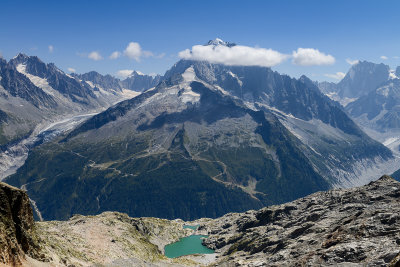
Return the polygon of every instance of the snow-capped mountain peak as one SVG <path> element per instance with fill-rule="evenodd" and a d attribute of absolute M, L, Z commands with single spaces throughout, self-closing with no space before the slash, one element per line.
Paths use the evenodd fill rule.
<path fill-rule="evenodd" d="M 14 55 L 13 59 L 26 59 L 29 57 L 27 55 L 21 52 L 19 53 L 15 56 Z"/>
<path fill-rule="evenodd" d="M 208 46 L 221 46 L 219 45 L 224 46 L 231 47 L 237 45 L 234 43 L 226 42 L 219 38 L 217 38 L 213 40 L 209 40 L 207 44 L 205 45 Z"/>

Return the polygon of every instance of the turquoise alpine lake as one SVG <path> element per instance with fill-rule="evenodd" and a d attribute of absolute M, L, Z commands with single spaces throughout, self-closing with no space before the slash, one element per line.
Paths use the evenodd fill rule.
<path fill-rule="evenodd" d="M 208 248 L 202 245 L 202 238 L 206 238 L 208 236 L 204 235 L 192 235 L 180 239 L 178 242 L 172 243 L 165 246 L 165 256 L 169 258 L 175 258 L 181 256 L 195 254 L 210 254 L 214 253 L 214 250 Z"/>
<path fill-rule="evenodd" d="M 194 226 L 189 225 L 185 225 L 184 224 L 183 229 L 187 229 L 198 230 L 196 229 L 200 226 L 198 225 L 192 225 Z"/>

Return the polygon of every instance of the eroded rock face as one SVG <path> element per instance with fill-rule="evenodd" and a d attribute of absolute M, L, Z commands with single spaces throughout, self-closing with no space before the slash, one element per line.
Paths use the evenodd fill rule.
<path fill-rule="evenodd" d="M 29 199 L 26 193 L 23 191 L 3 183 L 0 183 L 0 262 L 12 266 L 19 266 L 25 254 L 38 259 L 39 251 L 39 247 L 36 240 L 36 236 L 34 228 L 34 221 Z"/>
<path fill-rule="evenodd" d="M 202 230 L 206 231 L 211 235 L 203 242 L 209 247 L 215 249 L 223 255 L 219 261 L 218 266 L 318 266 L 362 264 L 368 266 L 383 266 L 400 264 L 400 183 L 388 176 L 383 176 L 378 180 L 362 187 L 345 190 L 334 190 L 326 192 L 319 192 L 298 200 L 285 204 L 239 214 L 228 214 L 218 219 L 208 222 L 202 226 Z"/>

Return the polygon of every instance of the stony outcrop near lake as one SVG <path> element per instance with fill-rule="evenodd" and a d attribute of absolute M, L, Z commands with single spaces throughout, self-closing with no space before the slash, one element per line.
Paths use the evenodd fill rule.
<path fill-rule="evenodd" d="M 339 189 L 325 192 L 319 192 L 298 200 L 286 204 L 268 207 L 257 211 L 250 211 L 240 214 L 228 214 L 218 219 L 209 222 L 200 228 L 210 233 L 210 237 L 204 241 L 207 246 L 216 250 L 221 256 L 216 266 L 400 266 L 400 183 L 388 176 L 383 177 L 362 187 L 343 190 Z"/>

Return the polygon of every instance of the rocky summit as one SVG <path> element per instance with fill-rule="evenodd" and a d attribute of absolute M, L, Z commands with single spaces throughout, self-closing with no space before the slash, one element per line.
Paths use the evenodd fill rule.
<path fill-rule="evenodd" d="M 207 223 L 200 228 L 210 233 L 210 237 L 203 242 L 209 247 L 214 248 L 221 256 L 216 266 L 399 266 L 400 262 L 400 184 L 389 176 L 383 176 L 378 180 L 362 187 L 343 190 L 335 190 L 324 192 L 319 192 L 298 200 L 285 204 L 239 214 L 229 214 Z"/>

